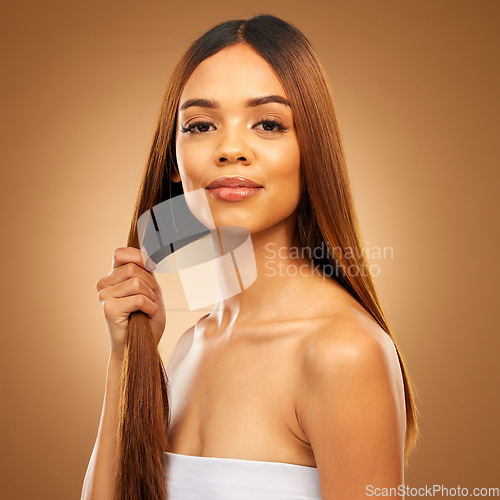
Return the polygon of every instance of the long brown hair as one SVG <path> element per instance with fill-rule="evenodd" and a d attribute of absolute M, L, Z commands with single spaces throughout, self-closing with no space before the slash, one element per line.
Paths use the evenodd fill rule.
<path fill-rule="evenodd" d="M 297 230 L 303 247 L 311 249 L 318 247 L 340 249 L 337 256 L 331 252 L 315 261 L 324 269 L 335 269 L 328 274 L 348 290 L 392 339 L 396 347 L 403 376 L 406 407 L 406 437 L 404 454 L 405 465 L 418 437 L 417 410 L 412 387 L 406 367 L 383 313 L 363 252 L 348 249 L 361 249 L 361 241 L 331 92 L 326 75 L 310 43 L 298 29 L 283 20 L 271 15 L 259 15 L 247 20 L 231 20 L 216 25 L 192 43 L 172 73 L 162 105 L 147 164 L 144 170 L 126 245 L 138 248 L 137 221 L 142 214 L 164 200 L 183 194 L 182 185 L 170 179 L 177 170 L 175 147 L 177 111 L 182 90 L 189 77 L 201 62 L 224 48 L 237 43 L 247 43 L 261 55 L 273 68 L 284 89 L 293 111 L 301 157 L 302 188 L 297 221 Z M 170 451 L 167 435 L 170 422 L 167 374 L 154 341 L 148 316 L 140 310 L 130 314 L 127 345 L 123 367 L 118 434 L 116 495 L 118 499 L 165 499 L 168 493 L 165 481 L 165 451 Z M 345 272 L 352 269 L 360 272 Z"/>

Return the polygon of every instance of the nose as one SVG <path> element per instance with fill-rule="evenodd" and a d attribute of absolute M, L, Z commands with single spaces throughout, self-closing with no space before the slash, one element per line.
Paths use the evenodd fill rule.
<path fill-rule="evenodd" d="M 221 166 L 234 163 L 240 162 L 245 165 L 249 165 L 253 160 L 253 155 L 245 140 L 244 141 L 243 133 L 234 128 L 230 130 L 228 128 L 222 133 L 220 142 L 215 152 L 215 160 L 216 164 Z"/>

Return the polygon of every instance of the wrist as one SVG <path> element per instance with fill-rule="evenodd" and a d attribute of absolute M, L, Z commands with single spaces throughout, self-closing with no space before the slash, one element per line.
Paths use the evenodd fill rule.
<path fill-rule="evenodd" d="M 110 350 L 108 361 L 108 364 L 112 363 L 115 364 L 123 364 L 124 358 L 124 354 L 123 352 L 119 352 L 115 350 Z"/>

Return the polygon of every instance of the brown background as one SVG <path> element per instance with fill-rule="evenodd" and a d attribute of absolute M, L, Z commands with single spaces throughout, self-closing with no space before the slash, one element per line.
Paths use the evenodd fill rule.
<path fill-rule="evenodd" d="M 1 82 L 2 227 L 1 450 L 1 499 L 78 499 L 98 427 L 104 389 L 108 344 L 104 319 L 95 288 L 96 281 L 110 271 L 113 249 L 125 245 L 133 205 L 163 92 L 172 67 L 191 40 L 219 21 L 262 13 L 276 14 L 300 28 L 315 46 L 331 80 L 363 236 L 369 247 L 392 247 L 393 257 L 369 259 L 381 270 L 376 282 L 389 320 L 410 369 L 420 399 L 422 438 L 404 479 L 412 487 L 431 485 L 478 487 L 498 486 L 499 455 L 498 282 L 498 143 L 499 89 L 498 52 L 499 1 L 449 0 L 325 2 L 255 1 L 239 7 L 236 2 L 84 1 L 3 2 L 1 18 L 2 77 Z M 168 310 L 168 324 L 161 347 L 165 362 L 177 337 L 207 311 L 188 312 L 177 276 L 160 275 Z"/>

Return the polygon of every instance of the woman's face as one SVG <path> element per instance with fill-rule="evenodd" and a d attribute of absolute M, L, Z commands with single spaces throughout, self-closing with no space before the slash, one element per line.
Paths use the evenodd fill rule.
<path fill-rule="evenodd" d="M 196 68 L 184 87 L 180 100 L 176 136 L 176 152 L 179 175 L 173 177 L 174 181 L 182 181 L 184 193 L 201 189 L 206 193 L 212 215 L 216 225 L 243 226 L 251 233 L 264 230 L 283 221 L 296 212 L 300 194 L 300 154 L 291 110 L 282 87 L 271 66 L 247 44 L 238 44 L 226 48 L 206 59 Z M 241 188 L 206 189 L 211 182 L 223 176 L 243 176 L 263 187 L 253 190 Z M 241 197 L 241 193 L 253 195 Z M 295 222 L 295 217 L 288 219 Z"/>

